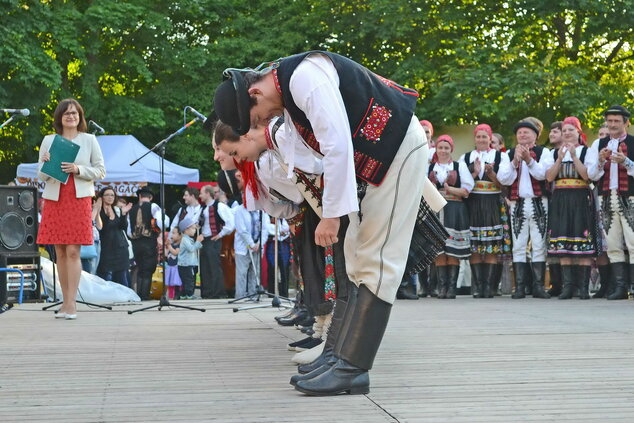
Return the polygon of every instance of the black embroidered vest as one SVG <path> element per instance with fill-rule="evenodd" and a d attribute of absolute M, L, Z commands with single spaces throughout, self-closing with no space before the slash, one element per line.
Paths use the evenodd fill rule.
<path fill-rule="evenodd" d="M 609 191 L 606 189 L 606 185 L 609 189 L 609 180 L 610 176 L 609 171 L 609 162 L 603 175 L 597 182 L 597 186 L 599 195 L 609 195 Z M 627 176 L 627 190 L 622 190 L 623 183 L 619 180 L 619 195 L 634 196 L 634 178 L 628 175 Z M 634 136 L 628 134 L 622 143 L 625 143 L 627 150 L 626 155 L 630 160 L 634 160 Z M 610 140 L 610 136 L 609 136 L 599 140 L 598 150 L 599 152 L 604 148 L 606 148 Z M 604 180 L 608 177 L 608 181 Z"/>
<path fill-rule="evenodd" d="M 132 235 L 131 238 L 136 239 L 143 237 L 156 238 L 158 235 L 152 222 L 153 218 L 151 208 L 153 203 L 145 202 L 140 207 L 138 202 L 130 210 L 129 215 L 131 228 L 130 229 Z M 141 226 L 137 225 L 137 215 L 140 209 L 142 222 Z"/>
<path fill-rule="evenodd" d="M 310 54 L 319 53 L 326 55 L 332 61 L 339 76 L 339 89 L 347 112 L 354 150 L 354 162 L 357 176 L 373 185 L 380 185 L 386 174 L 405 136 L 413 115 L 418 95 L 416 91 L 399 85 L 372 72 L 354 61 L 334 53 L 317 51 L 311 51 L 283 58 L 275 66 L 284 104 L 295 124 L 301 126 L 298 130 L 305 138 L 302 128 L 312 133 L 311 125 L 303 111 L 295 103 L 289 89 L 291 76 L 301 61 Z"/>
<path fill-rule="evenodd" d="M 531 183 L 534 195 L 539 197 L 547 193 L 545 181 L 538 181 L 529 173 Z M 518 168 L 517 175 L 511 186 L 510 197 L 511 201 L 515 201 L 519 199 L 519 183 L 521 175 Z M 543 146 L 536 145 L 529 150 L 535 154 L 533 158 L 536 162 L 540 162 L 544 150 Z M 509 150 L 508 154 L 511 165 L 514 158 L 515 148 Z M 523 166 L 527 164 L 522 163 Z"/>

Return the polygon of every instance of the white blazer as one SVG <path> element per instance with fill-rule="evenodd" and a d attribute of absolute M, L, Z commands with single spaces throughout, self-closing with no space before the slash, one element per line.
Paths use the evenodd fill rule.
<path fill-rule="evenodd" d="M 79 174 L 74 176 L 74 180 L 77 198 L 88 197 L 92 197 L 95 195 L 94 186 L 94 181 L 105 178 L 105 166 L 103 156 L 98 141 L 94 135 L 85 133 L 79 133 L 77 137 L 71 141 L 80 146 L 79 151 L 74 163 L 76 164 L 79 170 Z M 41 168 L 43 164 L 42 157 L 48 151 L 55 136 L 55 133 L 45 136 L 40 147 L 39 155 L 38 178 L 46 182 L 42 197 L 49 200 L 58 201 L 61 182 L 41 172 Z"/>

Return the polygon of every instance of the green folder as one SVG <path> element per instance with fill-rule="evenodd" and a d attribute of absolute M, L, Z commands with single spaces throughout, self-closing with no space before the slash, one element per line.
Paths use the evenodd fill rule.
<path fill-rule="evenodd" d="M 56 135 L 49 149 L 50 156 L 50 160 L 46 162 L 42 165 L 41 172 L 65 184 L 68 180 L 69 174 L 62 171 L 61 164 L 63 162 L 73 163 L 77 157 L 80 147 L 79 145 L 59 135 Z"/>

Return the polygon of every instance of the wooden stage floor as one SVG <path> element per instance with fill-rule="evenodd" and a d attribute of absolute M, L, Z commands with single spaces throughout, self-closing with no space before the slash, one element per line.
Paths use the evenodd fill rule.
<path fill-rule="evenodd" d="M 634 301 L 512 300 L 508 297 L 479 300 L 461 296 L 456 300 L 422 299 L 418 301 L 400 300 L 395 304 L 388 330 L 371 374 L 370 395 L 315 398 L 298 393 L 288 383 L 294 371 L 286 344 L 303 336 L 298 330 L 278 326 L 272 318 L 282 312 L 271 308 L 234 313 L 224 300 L 183 302 L 207 308 L 207 312 L 171 310 L 126 314 L 137 306 L 117 306 L 113 312 L 82 308 L 77 321 L 54 320 L 52 313 L 41 311 L 42 304 L 25 304 L 0 315 L 0 421 L 5 422 L 383 422 L 634 422 Z"/>

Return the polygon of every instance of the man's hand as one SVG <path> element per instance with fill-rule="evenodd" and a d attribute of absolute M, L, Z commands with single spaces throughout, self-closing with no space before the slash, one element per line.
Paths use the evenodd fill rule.
<path fill-rule="evenodd" d="M 602 165 L 612 153 L 612 152 L 609 148 L 605 147 L 599 153 L 599 160 Z"/>
<path fill-rule="evenodd" d="M 531 163 L 532 158 L 530 154 L 530 151 L 528 147 L 522 146 L 523 147 L 522 154 L 522 159 L 527 165 Z"/>
<path fill-rule="evenodd" d="M 320 246 L 324 247 L 333 244 L 339 241 L 337 235 L 339 230 L 340 224 L 340 220 L 337 216 L 337 218 L 322 218 L 315 231 L 315 243 Z"/>
<path fill-rule="evenodd" d="M 619 145 L 618 152 L 613 155 L 612 158 L 613 161 L 619 164 L 621 164 L 625 162 L 626 157 L 623 153 L 620 146 Z"/>

